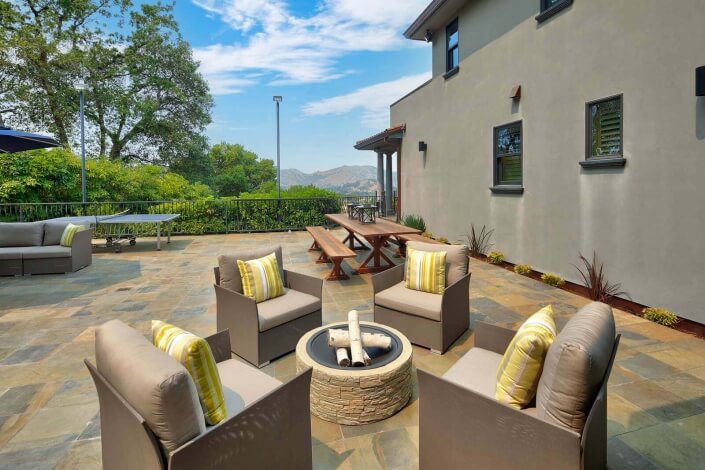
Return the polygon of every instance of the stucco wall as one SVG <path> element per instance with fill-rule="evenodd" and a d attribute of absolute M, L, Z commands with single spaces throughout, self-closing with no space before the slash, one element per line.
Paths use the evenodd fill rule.
<path fill-rule="evenodd" d="M 455 241 L 465 234 L 470 224 L 495 228 L 494 248 L 504 252 L 509 262 L 532 264 L 538 270 L 558 273 L 570 280 L 578 281 L 574 267 L 579 251 L 590 257 L 594 249 L 604 261 L 609 280 L 621 283 L 636 302 L 667 307 L 682 316 L 705 324 L 705 98 L 694 97 L 695 67 L 705 64 L 705 11 L 701 0 L 666 2 L 659 0 L 575 0 L 574 6 L 539 26 L 531 14 L 518 22 L 512 4 L 521 12 L 528 0 L 486 0 L 471 2 L 460 14 L 461 71 L 447 80 L 435 73 L 433 81 L 391 108 L 391 125 L 407 123 L 401 162 L 403 212 L 422 214 L 431 232 Z M 583 170 L 578 163 L 585 158 L 585 102 L 624 93 L 624 154 L 628 164 L 622 169 Z M 522 119 L 524 152 L 523 174 L 525 193 L 520 196 L 494 195 L 488 189 L 492 184 L 492 127 Z M 505 34 L 471 34 L 465 28 L 470 24 L 483 24 L 504 15 Z M 444 52 L 442 34 L 436 34 L 434 73 Z M 511 88 L 522 84 L 522 99 L 518 107 L 508 98 Z M 419 140 L 429 143 L 425 160 L 416 149 Z"/>

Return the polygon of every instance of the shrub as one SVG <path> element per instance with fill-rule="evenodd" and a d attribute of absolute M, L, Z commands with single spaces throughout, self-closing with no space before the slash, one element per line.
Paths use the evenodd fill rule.
<path fill-rule="evenodd" d="M 533 268 L 529 265 L 523 264 L 516 264 L 514 268 L 514 272 L 521 275 L 527 275 L 531 273 Z"/>
<path fill-rule="evenodd" d="M 643 310 L 643 314 L 644 318 L 650 321 L 669 327 L 673 327 L 679 322 L 679 318 L 675 314 L 668 310 L 664 308 L 654 307 L 648 307 Z"/>
<path fill-rule="evenodd" d="M 437 242 L 438 241 L 445 244 L 449 244 L 449 240 L 445 237 L 441 237 L 437 238 Z"/>
<path fill-rule="evenodd" d="M 584 270 L 577 266 L 573 265 L 578 271 L 583 280 L 583 285 L 587 288 L 589 298 L 596 301 L 603 302 L 609 302 L 613 297 L 620 296 L 630 297 L 627 293 L 621 290 L 621 284 L 612 284 L 606 278 L 603 272 L 603 264 L 599 262 L 596 253 L 593 251 L 593 257 L 591 262 L 579 253 L 579 258 L 584 266 Z"/>
<path fill-rule="evenodd" d="M 468 242 L 470 254 L 473 256 L 484 255 L 493 244 L 490 242 L 494 229 L 488 231 L 484 225 L 479 233 L 479 235 L 475 230 L 474 225 L 471 224 L 471 230 L 466 236 Z"/>
<path fill-rule="evenodd" d="M 560 276 L 556 274 L 550 273 L 545 273 L 541 275 L 541 280 L 545 283 L 554 287 L 560 287 L 565 284 L 565 280 Z"/>
<path fill-rule="evenodd" d="M 433 234 L 430 232 L 428 232 L 424 231 L 421 235 L 424 237 L 428 238 L 433 239 Z"/>
<path fill-rule="evenodd" d="M 425 233 L 426 227 L 423 217 L 418 215 L 411 214 L 407 214 L 402 217 L 401 222 L 403 225 L 420 230 Z"/>
<path fill-rule="evenodd" d="M 500 264 L 504 262 L 505 258 L 504 254 L 500 252 L 496 251 L 493 251 L 488 254 L 488 258 L 491 264 Z"/>

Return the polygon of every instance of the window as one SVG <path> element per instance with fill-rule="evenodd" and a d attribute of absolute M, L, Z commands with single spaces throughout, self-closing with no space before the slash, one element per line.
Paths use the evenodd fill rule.
<path fill-rule="evenodd" d="M 586 160 L 582 166 L 623 166 L 625 162 L 623 156 L 623 100 L 621 95 L 587 103 L 586 108 Z"/>
<path fill-rule="evenodd" d="M 493 192 L 504 192 L 519 193 L 523 192 L 522 185 L 522 161 L 523 153 L 522 122 L 518 121 L 507 125 L 496 127 L 494 130 L 494 185 L 492 189 Z"/>
<path fill-rule="evenodd" d="M 447 48 L 446 65 L 446 73 L 453 71 L 459 67 L 459 43 L 458 20 L 454 19 L 446 28 L 446 44 Z"/>
<path fill-rule="evenodd" d="M 535 19 L 539 22 L 545 21 L 551 17 L 555 15 L 569 6 L 573 3 L 573 0 L 540 0 L 540 13 Z"/>

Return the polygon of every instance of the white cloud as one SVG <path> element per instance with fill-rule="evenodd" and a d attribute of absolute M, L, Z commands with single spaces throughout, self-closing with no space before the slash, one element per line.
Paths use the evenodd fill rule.
<path fill-rule="evenodd" d="M 335 115 L 341 115 L 359 109 L 363 110 L 362 119 L 362 124 L 371 129 L 381 129 L 389 126 L 389 105 L 425 82 L 431 77 L 430 72 L 403 77 L 396 80 L 375 84 L 358 89 L 350 93 L 308 103 L 302 107 L 303 113 L 308 116 Z"/>
<path fill-rule="evenodd" d="M 338 62 L 345 54 L 362 51 L 387 51 L 415 45 L 403 38 L 401 32 L 427 4 L 427 0 L 323 0 L 312 16 L 298 16 L 290 12 L 287 3 L 281 0 L 191 0 L 209 13 L 218 16 L 228 25 L 249 38 L 243 43 L 227 44 L 219 43 L 195 49 L 194 54 L 201 64 L 201 70 L 211 85 L 213 93 L 222 94 L 240 91 L 245 84 L 240 82 L 243 75 L 254 72 L 265 73 L 269 84 L 289 84 L 318 83 L 338 78 L 348 72 L 338 70 Z"/>

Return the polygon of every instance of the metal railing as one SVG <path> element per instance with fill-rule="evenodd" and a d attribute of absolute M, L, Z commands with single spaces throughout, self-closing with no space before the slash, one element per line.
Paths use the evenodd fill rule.
<path fill-rule="evenodd" d="M 329 198 L 240 199 L 230 198 L 187 201 L 125 201 L 103 202 L 17 203 L 0 203 L 0 222 L 28 222 L 68 216 L 93 215 L 110 215 L 125 211 L 132 213 L 177 213 L 181 215 L 172 225 L 172 234 L 196 234 L 293 230 L 300 230 L 310 225 L 326 225 L 325 213 L 342 212 L 347 203 L 375 204 L 382 208 L 383 199 L 375 194 L 371 196 L 344 196 Z M 153 227 L 146 225 L 132 227 L 142 235 L 150 234 Z"/>

